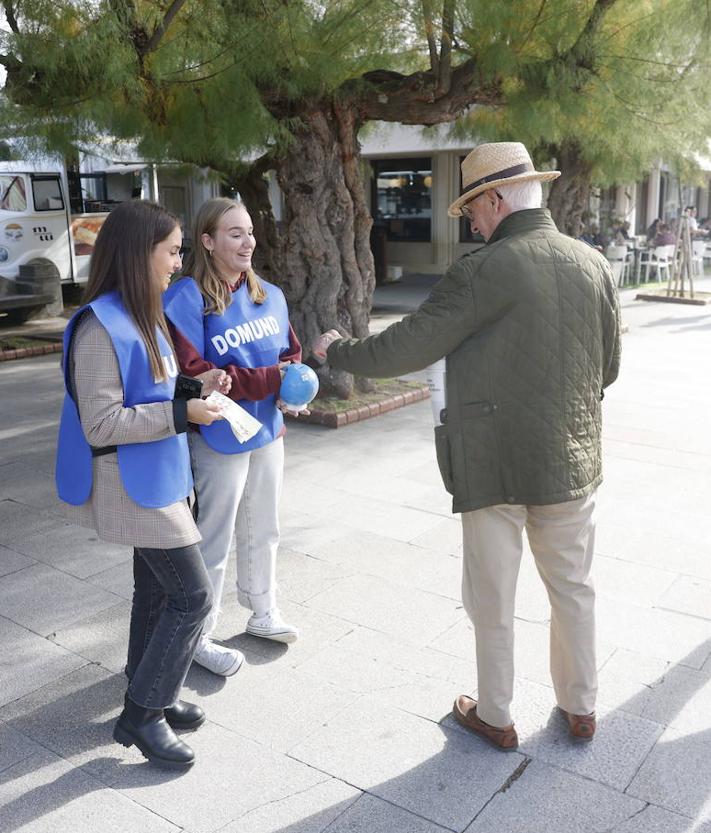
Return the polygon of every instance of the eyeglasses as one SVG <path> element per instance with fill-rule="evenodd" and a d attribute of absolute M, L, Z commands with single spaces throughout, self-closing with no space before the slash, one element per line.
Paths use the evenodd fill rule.
<path fill-rule="evenodd" d="M 460 207 L 460 212 L 462 216 L 469 220 L 473 219 L 473 214 L 470 205 L 472 203 L 486 192 L 486 190 L 473 198 Z M 503 197 L 498 190 L 492 189 L 494 194 L 498 197 L 498 199 L 503 201 Z"/>

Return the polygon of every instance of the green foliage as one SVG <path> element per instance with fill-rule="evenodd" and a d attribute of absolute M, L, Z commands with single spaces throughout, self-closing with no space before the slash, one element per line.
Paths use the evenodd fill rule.
<path fill-rule="evenodd" d="M 537 57 L 520 65 L 518 71 L 506 74 L 506 106 L 495 109 L 478 108 L 459 123 L 458 133 L 498 140 L 519 139 L 545 156 L 547 147 L 574 139 L 584 159 L 592 165 L 593 179 L 602 185 L 637 177 L 659 159 L 684 159 L 705 148 L 711 132 L 711 88 L 707 82 L 711 56 L 709 45 L 709 11 L 704 5 L 686 0 L 627 0 L 616 3 L 605 17 L 598 32 L 581 49 L 582 61 L 575 62 L 575 55 L 565 54 L 580 33 L 579 22 L 571 27 L 574 15 L 563 15 L 528 39 L 524 49 Z M 556 4 L 560 10 L 564 5 L 590 8 L 591 3 Z"/>
<path fill-rule="evenodd" d="M 170 4 L 162 0 L 25 0 L 14 3 L 20 32 L 2 32 L 0 47 L 8 73 L 5 98 L 0 103 L 0 138 L 23 134 L 39 148 L 66 151 L 101 134 L 138 141 L 145 157 L 215 164 L 286 144 L 304 112 L 336 98 L 350 103 L 368 87 L 363 77 L 376 69 L 405 74 L 429 69 L 430 55 L 426 34 L 429 8 L 434 43 L 441 48 L 443 4 L 416 0 L 185 0 L 158 43 L 145 50 Z M 544 155 L 547 147 L 575 138 L 600 182 L 635 176 L 658 157 L 675 158 L 704 147 L 711 130 L 708 77 L 710 24 L 708 6 L 695 0 L 616 0 L 596 27 L 585 27 L 600 0 L 525 0 L 493 3 L 488 0 L 458 0 L 454 5 L 453 66 L 472 60 L 476 66 L 470 101 L 488 84 L 495 92 L 496 107 L 477 107 L 454 127 L 458 133 L 480 137 L 521 139 Z"/>

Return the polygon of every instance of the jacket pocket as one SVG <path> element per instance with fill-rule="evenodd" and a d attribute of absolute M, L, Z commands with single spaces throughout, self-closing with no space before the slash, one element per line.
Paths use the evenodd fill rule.
<path fill-rule="evenodd" d="M 450 444 L 447 426 L 444 425 L 434 427 L 436 455 L 440 472 L 445 488 L 450 494 L 454 494 L 454 482 L 452 468 Z"/>

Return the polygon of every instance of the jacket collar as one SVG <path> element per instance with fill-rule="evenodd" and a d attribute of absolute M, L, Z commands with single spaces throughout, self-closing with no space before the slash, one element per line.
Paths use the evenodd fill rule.
<path fill-rule="evenodd" d="M 504 218 L 494 231 L 487 243 L 487 246 L 507 237 L 531 231 L 542 230 L 556 232 L 557 228 L 548 210 L 543 208 L 527 209 L 516 211 Z"/>

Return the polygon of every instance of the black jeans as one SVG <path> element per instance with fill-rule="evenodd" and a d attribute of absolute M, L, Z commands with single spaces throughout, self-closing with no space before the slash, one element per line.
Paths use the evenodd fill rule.
<path fill-rule="evenodd" d="M 169 549 L 135 548 L 133 561 L 134 587 L 126 671 L 129 681 L 128 696 L 137 705 L 147 708 L 167 708 L 179 700 L 179 692 L 186 676 L 205 620 L 212 606 L 212 587 L 198 545 L 191 546 Z"/>

